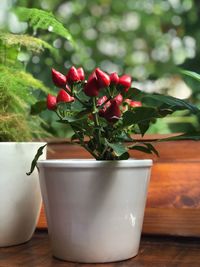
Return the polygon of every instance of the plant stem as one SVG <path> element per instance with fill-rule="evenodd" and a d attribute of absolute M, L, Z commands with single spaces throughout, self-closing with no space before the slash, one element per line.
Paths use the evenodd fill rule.
<path fill-rule="evenodd" d="M 100 153 L 101 149 L 101 143 L 100 128 L 99 128 L 100 126 L 98 118 L 98 109 L 96 107 L 97 101 L 96 97 L 93 97 L 93 108 L 94 120 L 95 126 L 97 129 L 96 128 L 97 136 L 97 144 L 98 150 Z"/>
<path fill-rule="evenodd" d="M 59 119 L 63 120 L 63 118 L 61 114 L 60 114 L 58 110 L 55 110 L 55 112 L 59 118 Z"/>
<path fill-rule="evenodd" d="M 83 142 L 81 138 L 79 138 L 79 134 L 75 128 L 71 123 L 70 125 L 71 127 L 77 136 L 82 147 L 83 147 L 96 159 L 98 159 L 98 155 L 95 154 L 97 153 L 95 153 L 90 149 L 88 147 L 85 143 L 83 139 Z"/>
<path fill-rule="evenodd" d="M 75 93 L 74 96 L 83 106 L 88 108 L 89 106 L 82 101 Z"/>
<path fill-rule="evenodd" d="M 103 151 L 100 156 L 100 159 L 105 159 L 103 157 L 108 148 L 108 146 L 105 146 L 104 150 Z"/>

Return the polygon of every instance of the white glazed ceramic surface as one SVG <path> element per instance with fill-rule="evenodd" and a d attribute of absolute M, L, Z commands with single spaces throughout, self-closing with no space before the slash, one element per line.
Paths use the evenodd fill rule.
<path fill-rule="evenodd" d="M 41 206 L 41 198 L 39 182 L 37 171 L 36 171 L 30 176 L 25 175 L 30 169 L 31 163 L 39 147 L 45 144 L 40 142 L 28 143 L 0 142 L 0 247 L 16 245 L 27 241 L 31 238 L 36 226 Z M 46 158 L 45 152 L 42 158 Z"/>
<path fill-rule="evenodd" d="M 138 252 L 148 185 L 152 160 L 107 161 L 83 160 L 48 160 L 38 162 L 41 188 L 47 216 L 48 227 L 52 245 L 53 255 L 58 258 L 69 261 L 93 263 L 102 262 L 108 262 L 124 260 L 135 256 Z"/>

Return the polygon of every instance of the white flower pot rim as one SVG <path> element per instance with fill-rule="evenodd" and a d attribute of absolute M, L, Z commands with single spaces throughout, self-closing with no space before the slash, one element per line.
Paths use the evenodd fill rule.
<path fill-rule="evenodd" d="M 9 145 L 24 144 L 28 145 L 37 144 L 35 145 L 39 144 L 37 145 L 46 144 L 46 142 L 42 141 L 33 141 L 23 142 L 25 141 L 21 142 L 7 141 L 9 142 L 0 142 L 0 145 Z"/>
<path fill-rule="evenodd" d="M 70 168 L 74 167 L 83 168 L 95 168 L 100 167 L 98 168 L 111 167 L 119 168 L 136 167 L 147 167 L 152 166 L 152 160 L 150 159 L 145 159 L 139 160 L 139 159 L 119 160 L 113 160 L 115 161 L 109 160 L 105 160 L 85 159 L 60 159 L 54 160 L 49 159 L 51 160 L 40 160 L 36 163 L 38 167 L 43 167 L 43 166 L 47 167 Z"/>

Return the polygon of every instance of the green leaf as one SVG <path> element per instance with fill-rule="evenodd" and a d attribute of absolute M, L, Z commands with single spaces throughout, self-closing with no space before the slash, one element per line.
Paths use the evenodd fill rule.
<path fill-rule="evenodd" d="M 192 140 L 199 141 L 200 139 L 200 132 L 194 131 L 195 132 L 190 132 L 186 133 L 176 136 L 165 138 L 157 140 L 160 142 L 165 141 L 172 141 L 187 140 Z"/>
<path fill-rule="evenodd" d="M 200 86 L 200 75 L 195 72 L 184 70 L 180 70 L 180 74 L 181 72 L 182 77 L 185 82 L 192 90 L 194 94 L 199 94 Z"/>
<path fill-rule="evenodd" d="M 73 46 L 75 46 L 75 43 L 72 37 L 72 36 L 67 29 L 63 26 L 61 22 L 59 22 L 51 12 L 49 12 L 42 10 L 34 8 L 17 7 L 14 10 L 15 13 L 21 21 L 26 22 L 28 22 L 31 27 L 36 30 L 39 29 L 48 30 L 57 34 L 68 40 L 72 43 Z"/>
<path fill-rule="evenodd" d="M 36 166 L 37 162 L 37 161 L 39 158 L 43 153 L 44 148 L 48 145 L 46 143 L 45 145 L 40 147 L 37 152 L 31 164 L 31 166 L 30 171 L 25 174 L 30 175 L 31 175 L 31 174 L 34 170 Z"/>
<path fill-rule="evenodd" d="M 197 107 L 185 101 L 171 96 L 163 95 L 156 93 L 148 93 L 138 90 L 140 89 L 135 88 L 131 88 L 125 95 L 126 98 L 129 98 L 135 100 L 141 101 L 143 105 L 154 107 L 160 107 L 160 110 L 164 109 L 166 110 L 167 109 L 171 110 L 171 113 L 178 110 L 189 110 L 193 113 L 199 113 L 200 111 Z"/>
<path fill-rule="evenodd" d="M 39 101 L 37 102 L 31 106 L 31 109 L 30 114 L 32 115 L 36 115 L 40 113 L 45 110 L 46 110 L 47 106 L 46 108 L 46 101 Z"/>
<path fill-rule="evenodd" d="M 119 160 L 125 160 L 129 159 L 130 156 L 128 152 L 126 152 L 122 154 L 119 158 Z"/>
<path fill-rule="evenodd" d="M 192 71 L 184 70 L 180 70 L 180 73 L 184 75 L 188 76 L 198 81 L 199 83 L 200 81 L 200 74 L 197 73 Z"/>
<path fill-rule="evenodd" d="M 129 126 L 135 124 L 141 123 L 148 122 L 152 119 L 158 117 L 159 117 L 155 108 L 149 107 L 139 107 L 133 111 L 126 111 L 123 115 L 123 125 L 125 126 Z"/>
<path fill-rule="evenodd" d="M 120 157 L 122 155 L 127 152 L 127 149 L 123 144 L 119 143 L 111 143 L 107 141 L 106 140 L 107 145 L 111 148 L 112 148 L 114 152 L 116 155 L 116 156 Z"/>
<path fill-rule="evenodd" d="M 159 153 L 158 152 L 152 144 L 148 143 L 144 143 L 144 145 L 146 145 L 149 150 L 157 156 L 159 157 Z"/>
<path fill-rule="evenodd" d="M 145 132 L 146 133 L 150 126 L 150 121 L 146 121 L 148 122 L 144 122 L 138 123 L 138 126 L 140 130 L 142 136 L 144 136 Z"/>
<path fill-rule="evenodd" d="M 148 143 L 142 143 L 142 145 L 137 145 L 129 146 L 128 148 L 132 150 L 137 150 L 145 153 L 152 154 L 156 154 L 154 155 L 159 156 L 158 152 L 154 147 L 152 144 Z"/>
<path fill-rule="evenodd" d="M 136 145 L 132 147 L 129 148 L 132 150 L 137 150 L 148 154 L 152 154 L 151 150 L 150 150 L 146 147 L 140 145 Z"/>

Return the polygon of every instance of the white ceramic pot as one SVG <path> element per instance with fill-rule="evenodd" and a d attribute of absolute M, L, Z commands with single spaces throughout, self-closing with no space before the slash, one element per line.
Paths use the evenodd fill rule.
<path fill-rule="evenodd" d="M 37 170 L 30 176 L 25 175 L 30 169 L 31 163 L 39 147 L 45 144 L 40 142 L 25 143 L 5 142 L 0 142 L 0 247 L 10 246 L 20 244 L 30 240 L 35 229 L 41 206 L 41 197 L 38 174 L 37 175 Z M 47 158 L 44 152 L 43 159 Z"/>
<path fill-rule="evenodd" d="M 38 162 L 41 189 L 46 211 L 48 226 L 52 247 L 52 251 L 54 256 L 60 259 L 69 261 L 93 263 L 119 261 L 127 259 L 137 255 L 139 247 L 142 226 L 148 186 L 152 161 L 148 160 L 108 161 L 83 160 L 47 160 Z"/>

